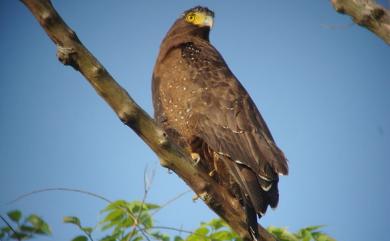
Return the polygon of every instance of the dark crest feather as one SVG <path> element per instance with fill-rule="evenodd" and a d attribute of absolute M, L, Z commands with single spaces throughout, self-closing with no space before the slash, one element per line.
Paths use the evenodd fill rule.
<path fill-rule="evenodd" d="M 184 16 L 191 12 L 203 12 L 210 16 L 214 17 L 215 15 L 213 11 L 206 7 L 201 6 L 197 6 L 192 8 L 188 10 L 187 10 L 183 13 L 183 17 Z"/>

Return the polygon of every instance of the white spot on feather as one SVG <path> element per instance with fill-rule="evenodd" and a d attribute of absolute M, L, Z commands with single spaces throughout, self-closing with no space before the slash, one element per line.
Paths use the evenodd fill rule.
<path fill-rule="evenodd" d="M 230 157 L 230 155 L 222 152 L 217 152 L 217 154 L 228 157 Z"/>
<path fill-rule="evenodd" d="M 236 134 L 241 134 L 245 132 L 241 130 L 239 131 L 232 130 L 232 132 Z"/>
<path fill-rule="evenodd" d="M 271 188 L 272 186 L 272 182 L 271 184 L 267 186 L 262 186 L 261 184 L 261 187 L 264 191 L 268 192 Z"/>
<path fill-rule="evenodd" d="M 261 179 L 269 182 L 272 181 L 272 180 L 264 176 L 260 175 L 259 176 Z"/>
<path fill-rule="evenodd" d="M 235 160 L 236 163 L 239 164 L 244 165 L 244 163 L 239 160 Z"/>
<path fill-rule="evenodd" d="M 263 216 L 266 214 L 259 211 L 259 213 L 262 217 Z"/>

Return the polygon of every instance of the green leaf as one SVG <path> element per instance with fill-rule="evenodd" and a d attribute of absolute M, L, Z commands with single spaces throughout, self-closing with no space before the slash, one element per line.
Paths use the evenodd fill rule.
<path fill-rule="evenodd" d="M 99 240 L 102 241 L 116 241 L 117 240 L 116 237 L 109 235 L 107 236 L 106 236 Z"/>
<path fill-rule="evenodd" d="M 88 237 L 83 235 L 79 235 L 81 236 L 78 236 L 72 239 L 72 241 L 88 241 Z"/>
<path fill-rule="evenodd" d="M 336 240 L 329 236 L 323 233 L 319 232 L 313 232 L 312 235 L 314 239 L 314 240 L 319 241 L 336 241 Z"/>
<path fill-rule="evenodd" d="M 200 236 L 206 236 L 209 232 L 208 228 L 204 227 L 202 227 L 198 228 L 197 230 L 195 230 L 194 234 L 196 234 Z"/>
<path fill-rule="evenodd" d="M 66 223 L 68 223 L 73 224 L 81 228 L 81 223 L 79 218 L 74 216 L 66 216 L 63 218 L 63 222 Z"/>
<path fill-rule="evenodd" d="M 290 233 L 287 229 L 283 228 L 275 227 L 271 226 L 267 228 L 268 231 L 276 236 L 279 240 L 284 241 L 299 241 L 299 240 L 294 234 Z"/>
<path fill-rule="evenodd" d="M 19 222 L 22 216 L 22 213 L 18 210 L 14 210 L 7 213 L 7 214 L 10 219 L 15 222 Z"/>
<path fill-rule="evenodd" d="M 314 226 L 309 226 L 303 229 L 310 231 L 311 232 L 319 229 L 325 227 L 325 225 L 318 225 Z"/>
<path fill-rule="evenodd" d="M 111 222 L 115 220 L 121 219 L 125 214 L 123 210 L 114 210 L 110 212 L 106 215 L 106 217 L 101 221 L 104 222 Z"/>
<path fill-rule="evenodd" d="M 155 204 L 147 203 L 143 203 L 139 201 L 134 201 L 132 202 L 128 202 L 126 206 L 131 211 L 132 215 L 133 213 L 136 217 L 141 210 L 142 210 L 142 212 L 148 211 L 160 208 L 160 206 Z"/>
<path fill-rule="evenodd" d="M 231 240 L 233 237 L 232 233 L 228 231 L 224 230 L 226 231 L 220 231 L 216 232 L 209 236 L 213 240 Z"/>
<path fill-rule="evenodd" d="M 132 226 L 134 222 L 132 218 L 127 215 L 128 214 L 123 213 L 123 215 L 121 215 L 113 217 L 105 218 L 101 221 L 100 220 L 100 225 L 102 225 L 102 231 L 115 227 L 117 229 L 128 227 Z M 112 211 L 115 212 L 117 211 Z"/>
<path fill-rule="evenodd" d="M 142 213 L 139 219 L 139 222 L 144 225 L 147 229 L 152 227 L 153 226 L 153 222 L 152 218 L 149 214 L 145 213 Z"/>
<path fill-rule="evenodd" d="M 155 232 L 151 233 L 152 236 L 158 240 L 167 241 L 171 240 L 170 239 L 168 235 L 164 234 L 161 233 L 157 231 L 158 232 Z"/>
<path fill-rule="evenodd" d="M 127 203 L 127 206 L 129 210 L 130 210 L 132 214 L 134 214 L 138 215 L 138 214 L 141 209 L 143 210 L 147 210 L 147 207 L 144 205 L 141 206 L 141 202 L 137 201 L 133 201 L 135 202 L 131 202 Z"/>
<path fill-rule="evenodd" d="M 221 219 L 215 218 L 217 219 L 213 219 L 207 224 L 210 226 L 215 230 L 217 230 L 223 227 L 227 227 L 226 226 L 225 222 Z"/>
<path fill-rule="evenodd" d="M 26 218 L 26 221 L 30 223 L 36 230 L 35 233 L 40 234 L 50 235 L 51 233 L 51 231 L 49 225 L 42 219 L 38 216 L 34 214 L 32 214 Z"/>
<path fill-rule="evenodd" d="M 101 231 L 105 231 L 115 226 L 116 224 L 111 222 L 112 223 L 110 223 L 103 225 L 101 228 L 100 227 Z"/>
<path fill-rule="evenodd" d="M 150 210 L 158 209 L 162 207 L 156 204 L 146 203 L 147 208 Z"/>
<path fill-rule="evenodd" d="M 282 235 L 284 231 L 284 229 L 282 228 L 271 226 L 267 228 L 268 232 L 269 232 L 273 234 L 278 237 Z"/>
<path fill-rule="evenodd" d="M 100 212 L 102 213 L 107 212 L 113 210 L 121 209 L 122 208 L 126 208 L 127 204 L 127 202 L 123 200 L 118 200 L 114 202 L 113 202 L 106 206 L 106 208 L 105 208 Z"/>
<path fill-rule="evenodd" d="M 125 219 L 121 219 L 123 220 L 116 225 L 120 228 L 127 228 L 132 227 L 134 223 L 132 219 L 130 218 L 123 218 Z"/>
<path fill-rule="evenodd" d="M 91 227 L 82 227 L 81 230 L 83 230 L 86 234 L 91 235 L 92 231 L 93 233 L 93 228 Z"/>
<path fill-rule="evenodd" d="M 186 241 L 208 241 L 206 237 L 204 237 L 194 234 L 192 234 L 186 238 Z"/>
<path fill-rule="evenodd" d="M 1 230 L 3 233 L 7 233 L 11 231 L 11 228 L 7 226 L 6 227 L 2 227 Z"/>
<path fill-rule="evenodd" d="M 22 240 L 31 238 L 33 236 L 30 234 L 23 233 L 19 232 L 14 233 L 16 232 L 14 232 L 11 236 L 11 238 L 18 240 Z"/>
<path fill-rule="evenodd" d="M 51 230 L 49 226 L 47 225 L 49 224 L 44 223 L 38 231 L 39 231 L 39 233 L 47 235 L 50 235 L 51 234 Z"/>
<path fill-rule="evenodd" d="M 179 236 L 175 236 L 174 239 L 174 241 L 184 241 L 184 239 L 183 238 Z"/>
<path fill-rule="evenodd" d="M 143 237 L 139 236 L 136 237 L 130 241 L 139 241 L 143 240 Z M 126 239 L 126 241 L 127 241 L 127 240 Z"/>
<path fill-rule="evenodd" d="M 36 228 L 30 226 L 24 225 L 23 224 L 20 228 L 21 231 L 29 233 L 34 233 L 36 232 Z"/>
<path fill-rule="evenodd" d="M 310 241 L 312 239 L 312 235 L 311 232 L 306 229 L 303 229 L 302 232 L 302 241 Z"/>

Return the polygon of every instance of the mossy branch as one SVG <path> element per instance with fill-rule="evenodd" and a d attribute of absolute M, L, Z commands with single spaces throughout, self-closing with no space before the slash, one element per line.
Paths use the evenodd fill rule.
<path fill-rule="evenodd" d="M 340 13 L 350 15 L 355 23 L 366 28 L 374 33 L 388 44 L 390 45 L 390 11 L 383 7 L 379 5 L 373 0 L 331 0 L 331 2 L 336 11 Z"/>
<path fill-rule="evenodd" d="M 220 185 L 206 173 L 195 166 L 189 154 L 182 148 L 174 144 L 166 134 L 146 112 L 141 108 L 135 102 L 129 95 L 126 90 L 119 85 L 97 59 L 83 45 L 73 30 L 69 28 L 54 8 L 50 0 L 22 0 L 40 24 L 47 34 L 57 46 L 57 58 L 65 65 L 70 65 L 84 76 L 96 91 L 107 103 L 117 115 L 122 122 L 129 127 L 148 144 L 161 160 L 161 165 L 170 169 L 183 179 L 206 204 L 223 219 L 245 240 L 251 240 L 248 236 L 245 220 L 245 214 L 239 203 L 229 192 L 226 188 Z M 263 228 L 259 224 L 259 232 L 263 241 L 276 241 L 276 239 Z"/>

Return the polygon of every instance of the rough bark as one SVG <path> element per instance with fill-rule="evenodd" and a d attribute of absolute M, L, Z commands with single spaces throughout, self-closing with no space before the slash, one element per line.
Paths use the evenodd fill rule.
<path fill-rule="evenodd" d="M 50 0 L 22 0 L 40 24 L 47 34 L 57 46 L 57 58 L 65 65 L 70 65 L 84 76 L 96 91 L 107 103 L 117 115 L 121 121 L 129 127 L 147 143 L 161 160 L 161 165 L 172 170 L 191 187 L 196 194 L 216 213 L 223 219 L 245 240 L 251 240 L 248 236 L 244 212 L 237 200 L 229 194 L 228 190 L 214 181 L 208 174 L 203 172 L 196 167 L 189 154 L 185 150 L 174 144 L 166 134 L 144 110 L 138 106 L 125 90 L 112 77 L 109 73 L 90 52 L 86 49 L 72 29 L 68 27 L 61 17 L 54 8 Z M 259 232 L 263 241 L 276 241 L 276 239 L 263 228 L 259 224 Z"/>
<path fill-rule="evenodd" d="M 379 5 L 373 0 L 331 0 L 333 6 L 337 12 L 344 14 L 350 15 L 355 23 L 366 28 L 374 33 L 388 44 L 390 45 L 390 11 Z"/>

